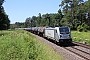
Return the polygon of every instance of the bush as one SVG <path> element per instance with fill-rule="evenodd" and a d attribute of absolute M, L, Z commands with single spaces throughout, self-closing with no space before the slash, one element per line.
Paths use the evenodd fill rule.
<path fill-rule="evenodd" d="M 80 24 L 77 28 L 77 30 L 81 32 L 83 29 L 83 28 Z"/>
<path fill-rule="evenodd" d="M 89 27 L 87 24 L 83 23 L 83 24 L 78 26 L 77 29 L 78 31 L 83 32 L 81 31 L 87 32 L 87 31 Z"/>
<path fill-rule="evenodd" d="M 89 28 L 89 26 L 88 25 L 84 23 L 83 26 L 84 24 L 83 28 L 83 32 L 84 30 L 86 33 Z"/>
<path fill-rule="evenodd" d="M 56 52 L 55 54 L 55 51 L 51 48 L 45 44 L 45 45 L 40 41 L 36 38 L 30 34 L 31 33 L 23 30 L 6 30 L 4 31 L 0 31 L 0 60 L 53 60 L 51 59 L 55 60 L 59 60 L 57 59 L 61 60 L 59 54 L 58 56 Z"/>

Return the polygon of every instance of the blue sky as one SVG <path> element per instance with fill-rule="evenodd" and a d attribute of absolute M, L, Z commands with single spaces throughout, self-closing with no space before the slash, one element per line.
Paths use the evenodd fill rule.
<path fill-rule="evenodd" d="M 7 1 L 3 4 L 6 14 L 10 15 L 9 16 L 9 20 L 10 18 L 11 23 L 20 22 L 24 22 L 27 17 L 32 17 L 34 14 L 34 16 L 38 16 L 38 13 L 44 14 L 47 13 L 57 13 L 58 9 L 60 8 L 59 5 L 61 2 L 61 0 L 5 0 Z"/>
<path fill-rule="evenodd" d="M 58 9 L 60 8 L 59 5 L 60 4 L 62 0 L 5 0 L 7 1 L 3 4 L 6 14 L 9 15 L 9 18 L 11 22 L 11 24 L 17 22 L 25 22 L 25 20 L 27 17 L 38 16 L 38 13 L 44 14 L 49 13 L 57 13 Z"/>

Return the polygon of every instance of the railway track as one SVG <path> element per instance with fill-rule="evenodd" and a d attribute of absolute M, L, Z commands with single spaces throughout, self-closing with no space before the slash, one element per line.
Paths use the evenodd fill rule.
<path fill-rule="evenodd" d="M 73 43 L 79 45 L 77 46 L 81 46 L 85 48 L 90 49 L 90 45 L 85 44 L 73 41 Z"/>
<path fill-rule="evenodd" d="M 65 49 L 81 57 L 86 60 L 90 60 L 90 45 L 83 44 L 78 42 L 74 42 L 72 43 L 77 45 L 75 46 L 63 47 Z"/>
<path fill-rule="evenodd" d="M 61 50 L 60 48 L 66 49 L 65 50 L 75 54 L 76 55 L 84 60 L 90 60 L 90 45 L 88 45 L 76 42 L 74 42 L 68 46 L 63 46 L 59 48 L 59 47 L 57 48 Z M 55 51 L 58 51 L 60 50 L 57 50 L 55 46 L 54 47 Z M 71 57 L 76 58 L 74 56 Z M 67 55 L 69 54 L 68 52 Z M 78 58 L 77 60 L 79 60 Z M 40 37 L 40 36 L 39 35 L 39 37 Z M 47 39 L 47 41 L 48 41 L 48 40 Z M 51 46 L 52 46 L 52 45 L 51 44 Z M 65 52 L 65 54 L 66 54 L 66 53 Z M 71 58 L 71 60 L 72 60 L 72 59 Z"/>

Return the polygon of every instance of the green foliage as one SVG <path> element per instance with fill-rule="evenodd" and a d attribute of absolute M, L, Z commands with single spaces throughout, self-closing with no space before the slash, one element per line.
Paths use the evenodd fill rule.
<path fill-rule="evenodd" d="M 0 60 L 56 60 L 61 59 L 59 55 L 56 54 L 58 53 L 54 53 L 56 52 L 51 48 L 46 45 L 45 45 L 40 41 L 36 38 L 30 34 L 30 33 L 23 30 L 10 30 L 6 31 L 0 31 Z"/>
<path fill-rule="evenodd" d="M 83 32 L 83 28 L 80 24 L 77 28 L 77 30 L 81 32 L 82 30 Z"/>
<path fill-rule="evenodd" d="M 29 17 L 30 18 L 26 18 L 24 25 L 25 28 L 27 28 L 31 26 L 32 22 L 31 18 Z"/>
<path fill-rule="evenodd" d="M 15 25 L 14 29 L 15 28 L 24 28 L 25 27 L 24 23 L 20 22 L 22 23 L 18 22 L 16 22 Z"/>
<path fill-rule="evenodd" d="M 62 12 L 64 14 L 64 19 L 67 19 L 67 21 L 66 20 L 63 21 L 67 22 L 67 23 L 63 23 L 64 25 L 67 25 L 68 22 L 72 27 L 71 27 L 72 29 L 77 29 L 77 26 L 82 24 L 82 23 L 84 23 L 84 22 L 87 23 L 87 25 L 89 25 L 90 26 L 90 24 L 88 22 L 90 22 L 90 17 L 89 17 L 89 14 L 87 14 L 88 16 L 86 16 L 86 13 L 88 13 L 87 9 L 90 9 L 90 8 L 88 7 L 90 4 L 87 3 L 87 2 L 83 2 L 83 0 L 78 1 L 78 0 L 73 0 L 71 1 L 71 0 L 63 0 L 59 6 L 62 8 Z M 87 18 L 86 18 L 87 17 Z"/>
<path fill-rule="evenodd" d="M 82 25 L 83 27 L 83 31 L 87 32 L 87 31 L 89 27 L 87 24 L 83 23 Z"/>
<path fill-rule="evenodd" d="M 77 29 L 78 31 L 83 32 L 81 31 L 87 32 L 87 31 L 89 27 L 87 24 L 83 23 L 83 24 L 78 26 Z"/>
<path fill-rule="evenodd" d="M 73 31 L 71 32 L 72 38 L 72 40 L 79 42 L 87 42 L 85 43 L 90 44 L 90 31 L 85 32 Z"/>
<path fill-rule="evenodd" d="M 72 27 L 72 25 L 67 21 L 69 20 L 65 18 L 61 18 L 63 19 L 60 21 L 61 26 L 67 26 Z"/>
<path fill-rule="evenodd" d="M 4 1 L 5 0 L 0 0 L 0 30 L 5 30 L 10 28 L 10 21 L 7 14 L 6 14 L 2 5 L 3 5 Z"/>

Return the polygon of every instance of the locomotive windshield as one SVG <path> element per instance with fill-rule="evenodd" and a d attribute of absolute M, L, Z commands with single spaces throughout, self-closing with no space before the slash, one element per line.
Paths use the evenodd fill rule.
<path fill-rule="evenodd" d="M 61 27 L 63 28 L 59 28 L 60 32 L 60 34 L 69 34 L 69 28 L 67 27 Z"/>

